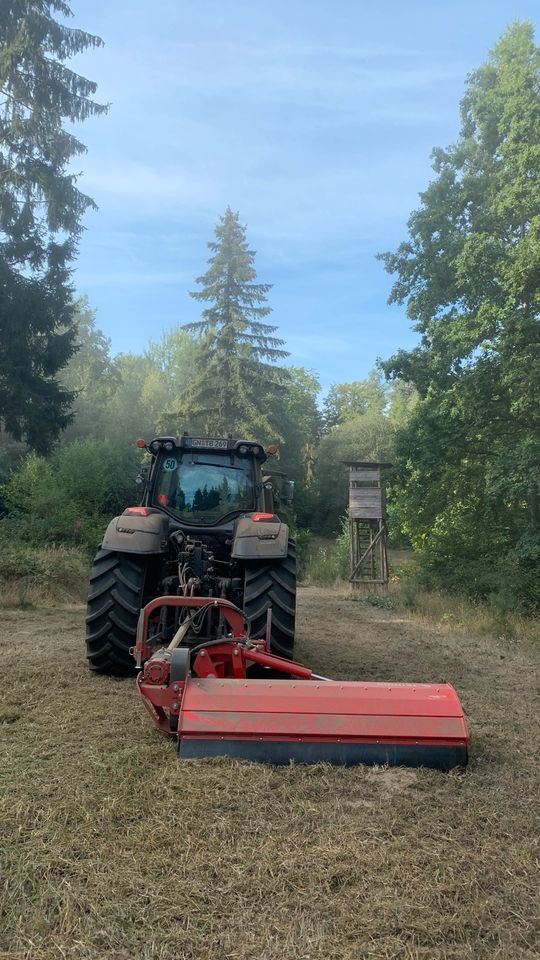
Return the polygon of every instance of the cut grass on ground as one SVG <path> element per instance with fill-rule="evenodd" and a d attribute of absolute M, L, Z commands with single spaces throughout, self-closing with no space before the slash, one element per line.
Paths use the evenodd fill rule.
<path fill-rule="evenodd" d="M 473 637 L 351 601 L 347 595 L 310 587 L 299 590 L 299 656 L 320 672 L 344 678 L 453 681 L 462 697 L 472 730 L 472 759 L 466 772 L 289 766 L 277 768 L 227 761 L 177 761 L 173 746 L 153 730 L 132 684 L 89 674 L 83 659 L 83 613 L 81 609 L 4 612 L 3 648 L 4 678 L 2 756 L 1 760 L 4 864 L 0 924 L 0 955 L 5 960 L 271 960 L 537 960 L 537 751 L 539 724 L 536 707 L 537 654 L 533 646 L 503 638 Z"/>

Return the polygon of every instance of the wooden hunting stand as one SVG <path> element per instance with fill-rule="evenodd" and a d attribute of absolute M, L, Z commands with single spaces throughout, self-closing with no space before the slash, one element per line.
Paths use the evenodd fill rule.
<path fill-rule="evenodd" d="M 368 590 L 386 590 L 388 582 L 387 537 L 385 492 L 382 471 L 392 465 L 388 463 L 346 461 L 349 471 L 349 513 L 351 572 L 349 580 L 355 589 L 364 588 Z"/>

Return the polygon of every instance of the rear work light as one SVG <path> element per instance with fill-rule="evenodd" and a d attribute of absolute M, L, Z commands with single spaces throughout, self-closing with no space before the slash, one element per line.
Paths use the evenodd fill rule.
<path fill-rule="evenodd" d="M 133 506 L 126 509 L 125 513 L 131 515 L 135 515 L 145 517 L 149 516 L 149 508 L 145 506 Z"/>

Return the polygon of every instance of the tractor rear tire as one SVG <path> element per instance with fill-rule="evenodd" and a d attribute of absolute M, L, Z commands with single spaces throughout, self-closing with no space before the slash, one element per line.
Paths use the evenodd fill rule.
<path fill-rule="evenodd" d="M 131 555 L 108 551 L 100 548 L 95 558 L 91 573 L 86 618 L 86 654 L 91 670 L 114 676 L 134 675 L 135 662 L 130 652 L 135 643 L 136 629 L 142 603 L 149 558 L 135 554 Z"/>
<path fill-rule="evenodd" d="M 268 607 L 272 607 L 271 640 L 270 644 L 273 654 L 292 660 L 294 651 L 296 592 L 296 551 L 294 542 L 289 541 L 287 556 L 280 561 L 269 563 L 254 563 L 246 566 L 245 574 L 243 611 L 248 623 L 249 634 L 252 638 L 257 639 L 265 636 Z"/>

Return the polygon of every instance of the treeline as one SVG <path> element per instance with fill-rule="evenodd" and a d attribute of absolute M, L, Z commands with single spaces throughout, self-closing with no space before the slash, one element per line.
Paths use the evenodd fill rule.
<path fill-rule="evenodd" d="M 100 39 L 59 24 L 50 15 L 61 6 L 31 2 L 0 9 L 1 80 L 0 205 L 0 535 L 5 543 L 55 544 L 69 542 L 93 551 L 107 517 L 133 500 L 140 455 L 132 444 L 135 438 L 180 431 L 216 435 L 232 432 L 280 443 L 279 467 L 297 482 L 296 521 L 298 528 L 326 534 L 336 533 L 346 506 L 346 474 L 342 459 L 392 460 L 389 496 L 392 535 L 406 537 L 415 549 L 420 577 L 427 586 L 462 592 L 504 608 L 538 609 L 540 594 L 540 55 L 531 23 L 514 22 L 479 69 L 469 77 L 461 107 L 461 129 L 455 145 L 433 151 L 434 176 L 409 220 L 407 240 L 382 258 L 394 279 L 391 301 L 404 304 L 420 341 L 412 351 L 400 351 L 364 380 L 333 385 L 321 404 L 317 373 L 289 365 L 286 345 L 270 322 L 269 285 L 257 281 L 254 258 L 238 216 L 229 208 L 217 223 L 208 265 L 192 295 L 202 304 L 200 321 L 170 330 L 140 354 L 114 355 L 87 302 L 75 299 L 70 277 L 83 214 L 93 201 L 78 191 L 68 161 L 85 150 L 65 124 L 106 110 L 93 100 L 95 85 L 64 66 L 69 56 L 100 43 Z"/>
<path fill-rule="evenodd" d="M 208 245 L 211 254 L 206 273 L 196 280 L 200 289 L 191 294 L 205 305 L 200 322 L 176 326 L 142 352 L 112 356 L 110 342 L 97 325 L 95 315 L 85 300 L 79 301 L 75 310 L 76 350 L 58 376 L 60 390 L 74 397 L 71 418 L 48 453 L 19 449 L 19 463 L 4 443 L 3 466 L 4 534 L 23 537 L 34 543 L 75 543 L 94 551 L 107 518 L 138 496 L 134 483 L 142 455 L 135 446 L 135 438 L 183 433 L 221 436 L 230 434 L 279 444 L 279 453 L 273 465 L 296 482 L 295 525 L 300 529 L 328 535 L 337 533 L 347 505 L 347 472 L 343 459 L 392 459 L 397 426 L 405 422 L 417 398 L 414 390 L 400 382 L 389 387 L 376 370 L 365 380 L 333 385 L 320 407 L 320 385 L 315 372 L 286 364 L 288 354 L 275 326 L 268 322 L 270 285 L 257 282 L 254 253 L 249 247 L 238 214 L 228 209 L 215 226 L 215 237 Z"/>
<path fill-rule="evenodd" d="M 85 302 L 79 303 L 78 350 L 62 373 L 62 383 L 77 394 L 72 421 L 46 456 L 4 437 L 0 441 L 0 471 L 4 537 L 22 537 L 35 544 L 72 543 L 94 550 L 108 518 L 138 497 L 135 481 L 143 456 L 134 444 L 137 436 L 176 435 L 184 430 L 211 432 L 198 418 L 176 413 L 185 390 L 191 388 L 190 379 L 197 351 L 204 351 L 200 340 L 179 327 L 165 333 L 158 343 L 150 343 L 143 353 L 111 355 L 110 342 L 97 327 L 95 315 Z M 397 428 L 404 423 L 415 403 L 415 392 L 400 383 L 389 387 L 375 370 L 366 380 L 333 385 L 321 406 L 319 382 L 315 374 L 300 367 L 281 367 L 282 387 L 278 399 L 270 393 L 275 430 L 256 433 L 251 424 L 231 422 L 228 432 L 268 442 L 278 440 L 279 452 L 272 465 L 295 480 L 295 517 L 297 528 L 331 536 L 338 531 L 347 506 L 347 470 L 341 461 L 356 458 L 389 460 L 393 455 Z M 261 409 L 268 400 L 263 379 L 258 384 Z"/>

